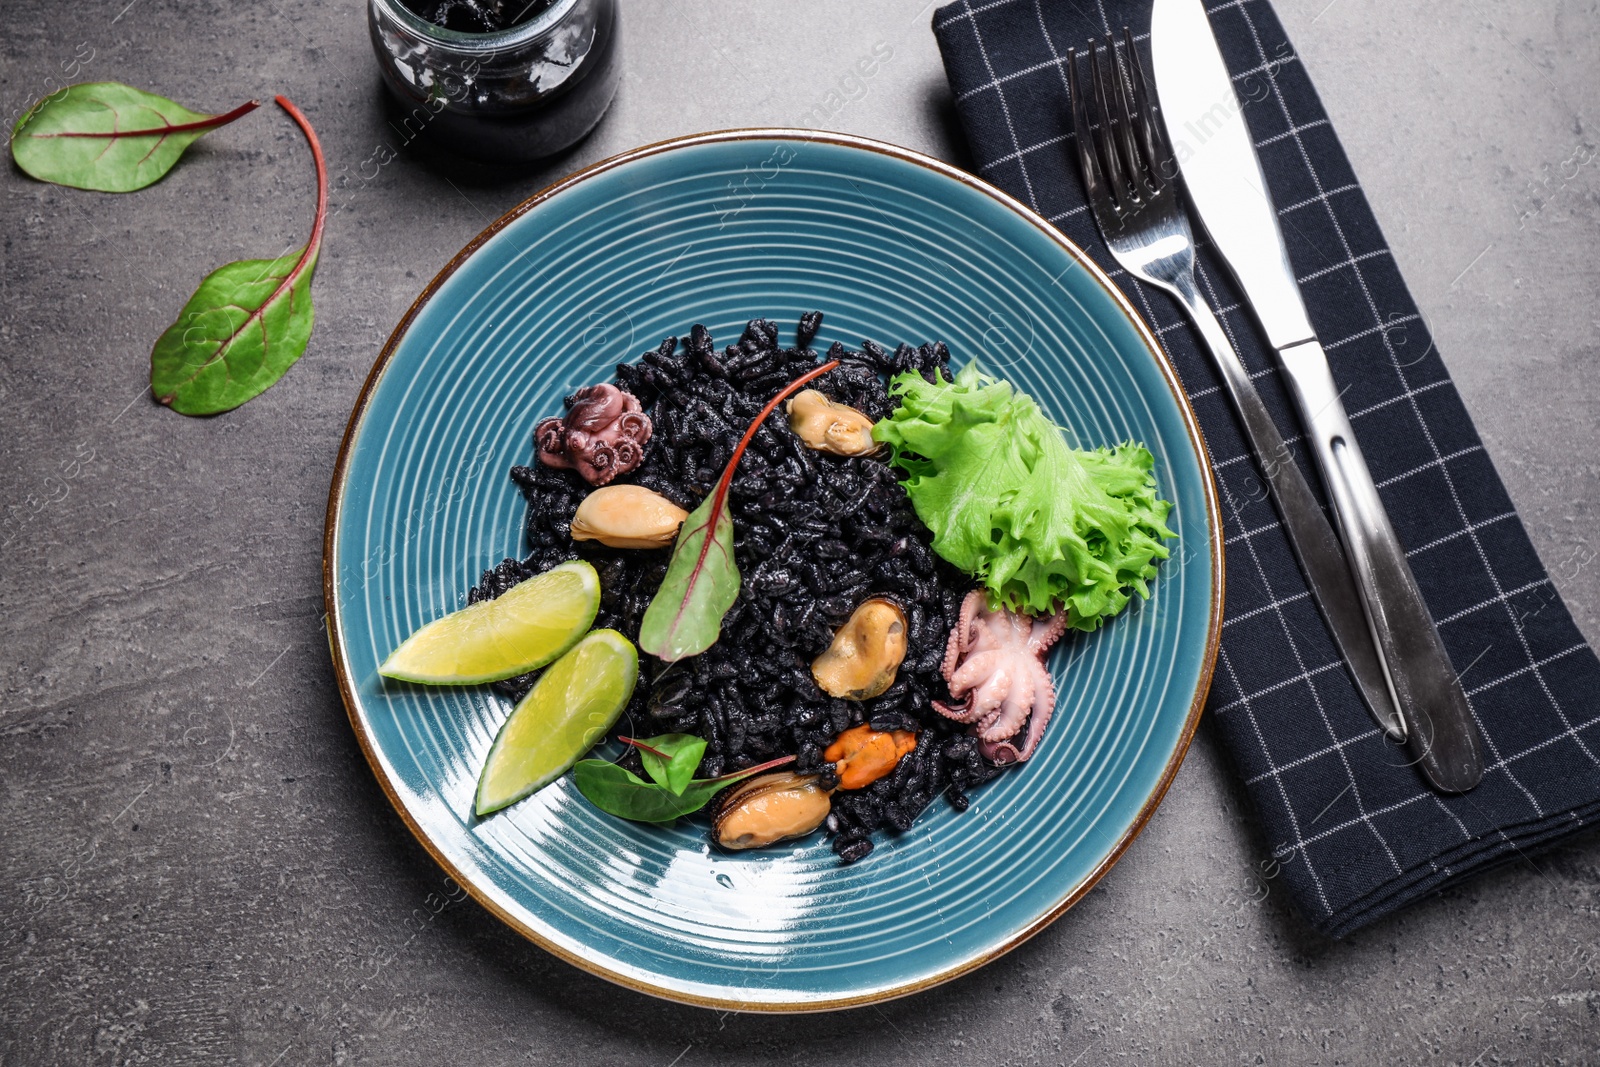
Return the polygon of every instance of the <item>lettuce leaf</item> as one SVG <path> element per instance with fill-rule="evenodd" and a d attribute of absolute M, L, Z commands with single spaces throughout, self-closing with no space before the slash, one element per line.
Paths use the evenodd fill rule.
<path fill-rule="evenodd" d="M 892 463 L 908 474 L 903 483 L 919 517 L 934 533 L 933 548 L 942 558 L 984 583 L 992 601 L 1017 611 L 1043 615 L 1066 606 L 1072 627 L 1090 632 L 1121 611 L 1134 591 L 1146 599 L 1159 562 L 1170 554 L 1163 541 L 1177 535 L 1164 524 L 1172 504 L 1159 498 L 1151 452 L 1134 442 L 1088 451 L 1072 449 L 1032 398 L 968 364 L 951 381 L 930 382 L 912 371 L 895 376 L 889 387 L 899 406 L 875 426 L 873 438 L 892 447 Z"/>

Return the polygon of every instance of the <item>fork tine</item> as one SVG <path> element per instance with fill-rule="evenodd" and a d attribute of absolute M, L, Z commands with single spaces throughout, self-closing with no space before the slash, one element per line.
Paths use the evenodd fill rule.
<path fill-rule="evenodd" d="M 1147 183 L 1144 178 L 1145 158 L 1134 131 L 1134 122 L 1130 109 L 1126 86 L 1127 76 L 1124 62 L 1118 51 L 1114 37 L 1108 31 L 1105 41 L 1108 56 L 1109 80 L 1108 91 L 1115 121 L 1111 134 L 1111 140 L 1121 152 L 1126 171 L 1127 195 L 1135 204 L 1143 201 Z"/>
<path fill-rule="evenodd" d="M 1087 195 L 1095 215 L 1110 218 L 1116 214 L 1116 208 L 1110 198 L 1105 176 L 1096 153 L 1088 102 L 1080 88 L 1076 48 L 1069 48 L 1067 59 L 1068 85 L 1077 153 Z"/>
<path fill-rule="evenodd" d="M 1145 152 L 1146 167 L 1154 189 L 1159 190 L 1163 184 L 1176 178 L 1176 167 L 1171 146 L 1165 131 L 1164 124 L 1156 119 L 1140 54 L 1136 46 L 1131 29 L 1125 26 L 1123 32 L 1134 95 L 1134 102 L 1137 119 L 1136 123 Z"/>
<path fill-rule="evenodd" d="M 1113 196 L 1121 203 L 1129 201 L 1129 185 L 1123 161 L 1118 152 L 1112 129 L 1114 113 L 1111 104 L 1110 84 L 1100 58 L 1098 46 L 1092 42 L 1089 49 L 1091 73 L 1094 84 L 1094 96 L 1099 118 L 1096 142 L 1105 161 L 1107 178 Z M 1115 62 L 1114 53 L 1110 62 Z"/>

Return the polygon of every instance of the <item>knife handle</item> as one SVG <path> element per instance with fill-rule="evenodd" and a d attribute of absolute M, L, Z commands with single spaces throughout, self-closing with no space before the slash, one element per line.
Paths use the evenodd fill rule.
<path fill-rule="evenodd" d="M 1479 782 L 1483 768 L 1476 726 L 1466 697 L 1393 528 L 1357 442 L 1322 348 L 1314 338 L 1284 348 L 1279 351 L 1327 488 L 1372 631 L 1390 679 L 1408 733 L 1407 748 L 1427 778 L 1443 791 L 1466 792 Z"/>
<path fill-rule="evenodd" d="M 1279 514 L 1288 539 L 1316 602 L 1363 698 L 1380 726 L 1398 743 L 1406 736 L 1368 620 L 1339 539 L 1221 324 L 1192 285 L 1192 278 L 1179 278 L 1173 288 L 1209 348 Z"/>

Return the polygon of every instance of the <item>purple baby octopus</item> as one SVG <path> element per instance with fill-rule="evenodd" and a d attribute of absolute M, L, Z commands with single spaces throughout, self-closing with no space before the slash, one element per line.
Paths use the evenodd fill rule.
<path fill-rule="evenodd" d="M 643 460 L 644 448 L 652 433 L 652 422 L 634 396 L 612 385 L 599 384 L 581 388 L 570 399 L 569 409 L 564 417 L 549 417 L 539 422 L 533 433 L 539 461 L 551 467 L 576 470 L 591 485 L 602 486 L 635 469 Z"/>

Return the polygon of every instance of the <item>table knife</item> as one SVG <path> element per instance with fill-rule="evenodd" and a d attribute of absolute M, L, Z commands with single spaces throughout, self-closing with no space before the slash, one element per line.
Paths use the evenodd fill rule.
<path fill-rule="evenodd" d="M 1408 753 L 1428 782 L 1443 792 L 1464 792 L 1476 786 L 1483 772 L 1480 744 L 1471 709 L 1368 470 L 1323 350 L 1310 323 L 1248 127 L 1201 0 L 1154 0 L 1151 35 L 1154 80 L 1162 120 L 1177 154 L 1179 170 L 1197 216 L 1243 292 L 1284 371 L 1324 483 L 1378 651 L 1405 729 Z"/>

